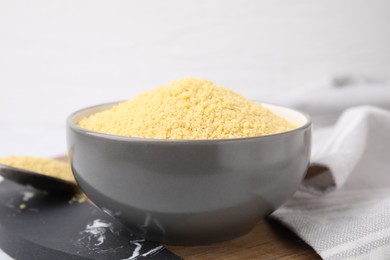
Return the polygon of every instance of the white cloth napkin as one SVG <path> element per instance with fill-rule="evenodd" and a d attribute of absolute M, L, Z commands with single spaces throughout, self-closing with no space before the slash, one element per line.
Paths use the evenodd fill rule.
<path fill-rule="evenodd" d="M 372 104 L 383 107 L 363 106 L 353 107 L 344 111 L 334 126 L 329 126 L 329 119 L 319 124 L 326 127 L 315 127 L 313 139 L 312 165 L 324 165 L 329 170 L 304 182 L 299 190 L 289 202 L 272 214 L 272 217 L 278 219 L 314 248 L 317 253 L 324 259 L 390 259 L 390 110 L 384 109 L 390 106 L 390 85 L 377 86 L 376 81 L 369 83 L 364 87 L 351 80 L 347 90 L 337 86 L 322 96 L 318 106 L 310 100 L 305 104 L 301 98 L 301 108 L 312 114 L 319 121 L 319 115 L 329 118 L 337 115 L 337 110 L 332 106 L 338 91 L 342 95 L 345 90 L 352 95 L 345 96 L 345 100 L 348 105 L 361 104 L 366 96 L 366 104 Z M 331 117 L 326 117 L 328 104 Z M 336 107 L 343 108 L 342 104 L 336 104 Z"/>

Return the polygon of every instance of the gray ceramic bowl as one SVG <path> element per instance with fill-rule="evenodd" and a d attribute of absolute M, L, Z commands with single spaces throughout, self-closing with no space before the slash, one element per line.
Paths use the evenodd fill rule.
<path fill-rule="evenodd" d="M 271 105 L 264 105 L 300 127 L 288 132 L 265 136 L 246 138 L 211 140 L 167 140 L 124 137 L 95 132 L 81 128 L 75 124 L 82 118 L 110 107 L 116 103 L 111 103 L 83 109 L 71 115 L 67 121 L 67 135 L 68 149 L 74 175 L 82 190 L 95 204 L 118 219 L 137 235 L 152 241 L 169 244 L 203 244 L 230 239 L 241 235 L 249 231 L 259 219 L 268 215 L 283 204 L 297 189 L 304 176 L 308 166 L 311 138 L 311 123 L 308 116 L 292 109 Z"/>

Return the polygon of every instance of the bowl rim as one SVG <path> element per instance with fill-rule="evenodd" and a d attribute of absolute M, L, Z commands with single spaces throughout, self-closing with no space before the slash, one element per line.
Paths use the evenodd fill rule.
<path fill-rule="evenodd" d="M 77 110 L 69 115 L 66 120 L 67 128 L 84 135 L 116 141 L 133 142 L 163 143 L 171 143 L 175 144 L 184 143 L 218 143 L 231 142 L 268 139 L 293 134 L 295 133 L 311 127 L 312 123 L 311 117 L 307 114 L 297 109 L 288 107 L 283 105 L 279 105 L 265 102 L 253 101 L 262 105 L 267 105 L 289 109 L 302 115 L 307 121 L 301 126 L 288 131 L 278 133 L 259 136 L 245 137 L 232 138 L 210 139 L 167 139 L 147 138 L 137 137 L 123 136 L 94 131 L 79 126 L 74 122 L 74 118 L 83 112 L 101 107 L 107 106 L 113 106 L 121 103 L 126 101 L 122 101 L 118 101 L 103 103 L 87 107 Z"/>

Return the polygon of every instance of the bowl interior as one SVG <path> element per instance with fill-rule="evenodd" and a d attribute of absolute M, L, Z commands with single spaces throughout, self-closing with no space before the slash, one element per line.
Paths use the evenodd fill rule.
<path fill-rule="evenodd" d="M 308 123 L 308 117 L 306 116 L 302 113 L 292 109 L 286 107 L 268 104 L 262 104 L 262 105 L 270 110 L 277 115 L 285 119 L 294 125 L 298 127 L 300 127 Z"/>

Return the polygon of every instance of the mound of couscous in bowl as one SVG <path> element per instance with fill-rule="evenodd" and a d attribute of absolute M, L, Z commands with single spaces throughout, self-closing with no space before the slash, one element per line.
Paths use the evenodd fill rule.
<path fill-rule="evenodd" d="M 190 140 L 207 139 L 221 139 L 260 136 L 288 131 L 297 127 L 272 112 L 269 109 L 249 100 L 242 96 L 224 87 L 219 86 L 208 80 L 185 78 L 143 93 L 132 99 L 114 106 L 107 110 L 94 114 L 82 119 L 78 122 L 79 126 L 93 131 L 116 135 L 134 137 L 164 139 Z"/>

